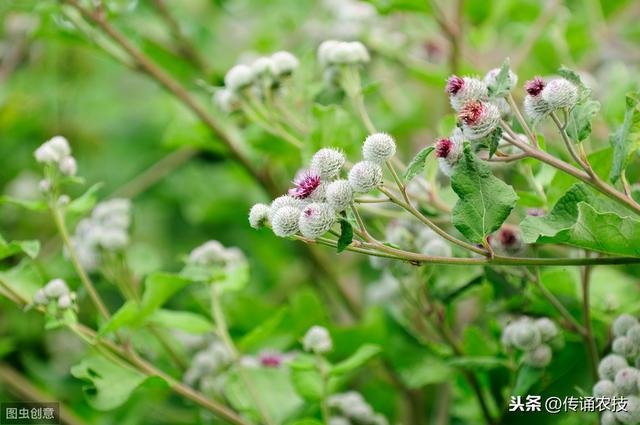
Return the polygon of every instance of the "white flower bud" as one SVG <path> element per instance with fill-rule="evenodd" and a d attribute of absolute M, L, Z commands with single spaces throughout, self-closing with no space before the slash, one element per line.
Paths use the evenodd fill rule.
<path fill-rule="evenodd" d="M 549 104 L 540 96 L 533 96 L 527 95 L 524 100 L 524 107 L 525 113 L 529 119 L 535 123 L 539 121 L 550 113 L 552 110 Z"/>
<path fill-rule="evenodd" d="M 190 252 L 188 260 L 189 263 L 207 266 L 222 262 L 226 249 L 218 240 L 210 240 L 195 248 Z"/>
<path fill-rule="evenodd" d="M 497 76 L 498 76 L 500 72 L 500 68 L 495 68 L 486 73 L 484 79 L 484 83 L 490 88 L 495 88 Z M 510 69 L 508 71 L 508 83 L 507 90 L 511 90 L 517 84 L 518 78 L 516 74 Z"/>
<path fill-rule="evenodd" d="M 606 411 L 602 413 L 601 419 L 600 421 L 601 425 L 620 425 L 620 423 L 616 418 L 615 414 L 610 411 Z"/>
<path fill-rule="evenodd" d="M 327 203 L 321 203 L 315 202 L 306 206 L 299 215 L 299 228 L 303 236 L 310 239 L 315 239 L 321 236 L 329 230 L 330 230 L 335 221 L 335 212 Z"/>
<path fill-rule="evenodd" d="M 289 52 L 285 51 L 278 51 L 271 56 L 272 67 L 272 71 L 274 75 L 278 77 L 283 76 L 290 75 L 299 65 L 299 61 L 294 55 Z"/>
<path fill-rule="evenodd" d="M 541 93 L 542 99 L 547 102 L 552 110 L 556 110 L 566 108 L 568 109 L 572 108 L 576 105 L 578 98 L 578 89 L 573 83 L 563 78 L 559 78 L 551 81 L 545 86 Z"/>
<path fill-rule="evenodd" d="M 71 149 L 69 144 L 66 138 L 62 136 L 55 136 L 46 142 L 57 154 L 59 158 L 62 158 L 71 155 Z"/>
<path fill-rule="evenodd" d="M 73 304 L 73 300 L 70 294 L 64 294 L 58 298 L 58 302 L 57 303 L 59 308 L 62 309 L 66 309 L 70 308 Z"/>
<path fill-rule="evenodd" d="M 326 191 L 328 187 L 329 184 L 326 182 L 320 182 L 320 183 L 313 191 L 308 198 L 309 201 L 316 202 L 325 202 L 326 200 Z"/>
<path fill-rule="evenodd" d="M 224 78 L 225 85 L 230 91 L 236 92 L 241 90 L 253 84 L 254 80 L 254 75 L 250 67 L 246 65 L 240 64 L 233 67 L 227 72 Z"/>
<path fill-rule="evenodd" d="M 69 293 L 69 290 L 67 286 L 65 281 L 61 279 L 54 279 L 49 282 L 44 288 L 44 292 L 47 297 L 51 299 L 56 298 Z"/>
<path fill-rule="evenodd" d="M 612 381 L 608 380 L 600 380 L 594 385 L 592 393 L 594 397 L 612 397 L 618 395 L 618 391 L 615 385 Z"/>
<path fill-rule="evenodd" d="M 236 93 L 227 88 L 224 88 L 216 91 L 213 97 L 213 101 L 216 106 L 223 112 L 228 114 L 235 111 L 240 107 L 239 103 L 240 101 Z"/>
<path fill-rule="evenodd" d="M 348 179 L 354 191 L 358 193 L 366 193 L 381 185 L 383 181 L 383 172 L 381 167 L 376 163 L 368 161 L 363 161 L 355 164 L 349 172 Z"/>
<path fill-rule="evenodd" d="M 630 341 L 635 347 L 640 348 L 640 324 L 630 327 L 626 334 L 627 337 Z"/>
<path fill-rule="evenodd" d="M 341 151 L 331 148 L 323 148 L 314 154 L 311 161 L 311 169 L 319 175 L 321 179 L 331 179 L 339 174 L 345 162 L 345 156 Z"/>
<path fill-rule="evenodd" d="M 69 204 L 70 202 L 70 198 L 68 195 L 64 194 L 58 198 L 57 202 L 59 206 L 63 207 Z"/>
<path fill-rule="evenodd" d="M 251 209 L 249 213 L 249 222 L 251 226 L 256 229 L 263 227 L 265 223 L 268 219 L 269 211 L 270 207 L 267 205 L 259 203 L 254 205 Z"/>
<path fill-rule="evenodd" d="M 353 190 L 350 184 L 347 180 L 336 180 L 328 185 L 326 192 L 327 204 L 336 212 L 341 212 L 345 210 L 350 206 L 354 199 L 354 195 Z"/>
<path fill-rule="evenodd" d="M 521 320 L 514 324 L 512 332 L 512 341 L 514 346 L 522 350 L 532 350 L 540 344 L 541 340 L 540 333 L 533 323 L 529 320 Z"/>
<path fill-rule="evenodd" d="M 321 354 L 327 353 L 334 347 L 329 333 L 326 328 L 319 326 L 312 326 L 303 337 L 302 345 L 305 351 Z"/>
<path fill-rule="evenodd" d="M 464 136 L 471 140 L 478 140 L 488 135 L 497 128 L 500 123 L 501 115 L 496 105 L 488 102 L 470 101 L 462 107 L 459 112 L 458 117 L 463 124 L 463 130 Z"/>
<path fill-rule="evenodd" d="M 49 301 L 48 297 L 43 289 L 38 289 L 40 290 L 37 290 L 33 297 L 33 303 L 39 305 L 47 305 Z"/>
<path fill-rule="evenodd" d="M 115 251 L 123 248 L 129 244 L 129 236 L 126 229 L 110 228 L 102 228 L 99 233 L 99 237 L 97 239 L 99 245 L 106 250 Z"/>
<path fill-rule="evenodd" d="M 626 425 L 637 425 L 640 421 L 640 398 L 634 395 L 626 396 L 627 401 L 627 405 L 625 410 L 621 410 L 614 413 L 617 420 L 622 423 Z"/>
<path fill-rule="evenodd" d="M 380 164 L 384 163 L 394 155 L 396 151 L 396 144 L 393 138 L 389 135 L 385 133 L 376 133 L 371 135 L 370 135 L 365 139 L 362 150 L 364 160 Z"/>
<path fill-rule="evenodd" d="M 38 186 L 39 190 L 43 193 L 48 193 L 51 189 L 51 182 L 47 179 L 43 179 L 39 181 Z"/>
<path fill-rule="evenodd" d="M 622 357 L 616 354 L 609 354 L 601 360 L 598 369 L 599 378 L 613 381 L 618 371 L 628 366 L 628 364 L 624 357 Z"/>
<path fill-rule="evenodd" d="M 546 344 L 542 344 L 525 353 L 524 360 L 525 363 L 533 367 L 542 368 L 546 367 L 551 361 L 552 355 L 552 351 L 550 347 Z"/>
<path fill-rule="evenodd" d="M 638 392 L 638 379 L 640 374 L 638 370 L 632 367 L 627 367 L 622 369 L 617 372 L 614 379 L 614 383 L 617 389 L 620 394 L 625 395 L 634 394 Z"/>
<path fill-rule="evenodd" d="M 634 358 L 638 353 L 638 347 L 634 345 L 629 338 L 625 336 L 622 336 L 615 338 L 612 344 L 612 351 L 617 354 L 621 355 L 622 357 L 629 358 Z"/>
<path fill-rule="evenodd" d="M 58 154 L 49 144 L 45 143 L 35 150 L 34 155 L 37 162 L 47 164 L 56 163 L 60 158 Z"/>
<path fill-rule="evenodd" d="M 452 108 L 457 111 L 459 110 L 470 101 L 484 101 L 488 99 L 488 92 L 487 85 L 482 81 L 476 78 L 468 77 L 461 78 L 454 75 L 448 79 L 445 91 L 450 95 L 450 100 Z"/>
<path fill-rule="evenodd" d="M 554 322 L 547 318 L 538 318 L 534 323 L 540 334 L 543 342 L 549 341 L 558 335 L 558 330 Z"/>
<path fill-rule="evenodd" d="M 614 321 L 612 329 L 615 336 L 625 336 L 629 329 L 638 324 L 638 320 L 634 317 L 628 314 L 622 314 Z"/>
<path fill-rule="evenodd" d="M 260 57 L 254 61 L 251 65 L 251 69 L 254 76 L 262 77 L 270 74 L 273 72 L 274 64 L 272 58 L 266 57 Z"/>
<path fill-rule="evenodd" d="M 319 57 L 322 62 L 333 65 L 358 64 L 362 64 L 368 62 L 370 59 L 368 51 L 362 43 L 357 41 L 351 42 L 337 42 L 328 44 L 324 48 L 321 44 L 322 54 L 319 48 Z"/>
<path fill-rule="evenodd" d="M 341 42 L 334 40 L 326 40 L 321 43 L 318 48 L 317 52 L 317 56 L 318 60 L 323 67 L 329 65 L 329 52 L 333 50 L 334 47 L 341 43 Z"/>
<path fill-rule="evenodd" d="M 59 168 L 62 173 L 68 176 L 74 176 L 77 172 L 77 164 L 75 158 L 71 156 L 66 156 L 60 160 L 59 164 Z"/>
<path fill-rule="evenodd" d="M 293 197 L 289 195 L 283 195 L 273 200 L 270 206 L 268 219 L 272 224 L 275 213 L 281 208 L 285 206 L 293 207 L 299 210 L 303 207 L 305 203 L 301 200 Z"/>
<path fill-rule="evenodd" d="M 293 235 L 298 232 L 299 224 L 300 209 L 292 206 L 285 206 L 278 209 L 271 219 L 271 223 L 272 229 L 275 235 L 281 237 L 288 237 Z"/>

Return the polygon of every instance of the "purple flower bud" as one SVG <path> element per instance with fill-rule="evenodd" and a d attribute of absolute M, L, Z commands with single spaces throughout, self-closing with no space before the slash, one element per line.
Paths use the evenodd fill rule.
<path fill-rule="evenodd" d="M 289 190 L 288 194 L 293 197 L 299 199 L 305 199 L 309 197 L 320 185 L 321 181 L 319 176 L 315 172 L 306 170 L 299 173 L 294 180 L 295 187 Z"/>
<path fill-rule="evenodd" d="M 543 81 L 541 77 L 537 76 L 532 80 L 528 81 L 525 84 L 525 90 L 529 95 L 533 96 L 537 96 L 541 93 L 545 86 L 545 82 Z"/>
<path fill-rule="evenodd" d="M 445 92 L 449 94 L 454 96 L 462 89 L 464 85 L 464 81 L 461 77 L 454 75 L 452 75 L 447 81 Z"/>
<path fill-rule="evenodd" d="M 446 138 L 441 138 L 436 142 L 435 149 L 435 154 L 437 158 L 448 158 L 453 148 L 453 143 L 450 139 Z"/>

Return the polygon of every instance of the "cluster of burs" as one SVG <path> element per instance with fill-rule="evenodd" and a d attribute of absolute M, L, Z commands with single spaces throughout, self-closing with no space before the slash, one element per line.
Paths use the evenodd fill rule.
<path fill-rule="evenodd" d="M 549 365 L 552 359 L 553 351 L 561 349 L 564 345 L 564 341 L 563 336 L 554 322 L 548 318 L 544 317 L 536 319 L 524 316 L 510 323 L 504 328 L 501 339 L 503 346 L 507 349 L 513 349 L 523 352 L 522 359 L 523 363 L 529 366 L 537 368 L 543 368 Z"/>
<path fill-rule="evenodd" d="M 36 291 L 33 297 L 33 302 L 35 305 L 44 306 L 48 308 L 53 308 L 59 310 L 73 310 L 77 309 L 76 302 L 76 293 L 70 291 L 65 281 L 58 278 L 50 281 L 42 288 Z"/>
<path fill-rule="evenodd" d="M 600 361 L 598 372 L 600 379 L 593 388 L 593 396 L 598 397 L 624 397 L 626 401 L 626 409 L 617 412 L 609 411 L 605 412 L 601 418 L 602 425 L 613 425 L 620 424 L 631 425 L 640 424 L 640 322 L 634 317 L 624 313 L 614 321 L 612 330 L 614 337 L 612 348 L 613 353 L 606 356 Z"/>
<path fill-rule="evenodd" d="M 316 239 L 331 229 L 339 214 L 347 209 L 354 201 L 355 195 L 370 192 L 383 183 L 383 165 L 395 154 L 396 144 L 392 137 L 383 133 L 375 133 L 365 139 L 362 149 L 363 161 L 354 164 L 349 171 L 347 179 L 342 179 L 340 175 L 346 160 L 343 152 L 330 148 L 323 148 L 313 155 L 309 168 L 299 172 L 294 181 L 295 185 L 288 193 L 277 198 L 269 205 L 263 204 L 254 205 L 249 214 L 249 220 L 252 227 L 257 228 L 269 224 L 276 235 L 282 237 L 289 237 L 299 233 L 305 238 Z"/>

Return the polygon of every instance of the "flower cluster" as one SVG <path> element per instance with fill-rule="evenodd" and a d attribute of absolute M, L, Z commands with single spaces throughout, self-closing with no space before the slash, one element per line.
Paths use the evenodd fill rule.
<path fill-rule="evenodd" d="M 369 53 L 366 47 L 360 41 L 346 41 L 326 40 L 319 45 L 317 52 L 318 60 L 323 67 L 328 68 L 333 66 L 348 65 L 355 65 L 367 63 L 370 59 Z"/>
<path fill-rule="evenodd" d="M 531 367 L 543 368 L 550 364 L 552 357 L 552 346 L 556 346 L 562 343 L 562 336 L 554 322 L 547 318 L 541 318 L 535 319 L 528 317 L 522 317 L 517 320 L 510 323 L 504 328 L 501 340 L 505 348 L 514 348 L 524 351 L 523 362 Z"/>
<path fill-rule="evenodd" d="M 38 305 L 47 306 L 53 303 L 61 310 L 75 309 L 76 294 L 70 291 L 65 281 L 59 278 L 49 281 L 44 288 L 39 289 L 34 295 L 33 300 L 34 304 Z"/>
<path fill-rule="evenodd" d="M 101 264 L 101 260 L 103 252 L 118 252 L 127 246 L 129 242 L 129 228 L 131 224 L 131 203 L 128 199 L 120 198 L 115 198 L 98 204 L 92 212 L 91 216 L 80 221 L 77 226 L 71 240 L 80 262 L 89 271 L 96 270 Z"/>
<path fill-rule="evenodd" d="M 640 322 L 634 317 L 624 313 L 614 321 L 612 330 L 615 338 L 612 345 L 613 354 L 608 355 L 601 359 L 598 369 L 600 380 L 593 386 L 593 396 L 598 397 L 605 397 L 624 396 L 627 400 L 627 411 L 613 412 L 609 411 L 602 414 L 601 423 L 605 425 L 627 424 L 633 425 L 640 424 Z"/>
<path fill-rule="evenodd" d="M 303 337 L 302 344 L 305 351 L 320 354 L 326 353 L 332 350 L 333 344 L 330 334 L 326 328 L 319 326 L 312 326 Z"/>
<path fill-rule="evenodd" d="M 223 373 L 230 365 L 233 359 L 232 355 L 220 340 L 216 339 L 208 344 L 205 348 L 196 352 L 192 359 L 189 367 L 183 376 L 183 380 L 186 384 L 199 389 L 208 394 L 221 394 L 224 383 L 225 377 Z"/>
<path fill-rule="evenodd" d="M 348 208 L 353 201 L 356 193 L 366 193 L 381 185 L 383 180 L 382 165 L 395 154 L 396 146 L 392 137 L 384 133 L 377 133 L 368 136 L 364 142 L 362 151 L 364 160 L 353 165 L 348 175 L 348 179 L 341 179 L 340 174 L 346 160 L 343 153 L 333 148 L 323 148 L 314 154 L 309 168 L 299 172 L 294 181 L 294 187 L 288 193 L 277 198 L 268 206 L 264 204 L 255 204 L 249 212 L 249 221 L 252 227 L 259 228 L 269 223 L 274 233 L 281 237 L 288 237 L 299 233 L 310 239 L 316 239 L 331 229 L 336 220 L 337 215 Z"/>
<path fill-rule="evenodd" d="M 244 262 L 245 258 L 243 252 L 239 249 L 235 247 L 226 247 L 216 240 L 210 240 L 192 250 L 188 257 L 188 263 L 204 267 L 227 267 L 239 263 Z"/>
<path fill-rule="evenodd" d="M 77 163 L 75 159 L 72 155 L 70 146 L 66 138 L 59 136 L 55 136 L 43 144 L 35 150 L 34 154 L 36 161 L 43 164 L 52 166 L 64 176 L 74 176 L 77 172 Z M 51 187 L 51 182 L 48 180 L 42 180 L 39 185 L 42 191 L 47 192 Z"/>
<path fill-rule="evenodd" d="M 537 77 L 525 83 L 525 90 L 527 94 L 524 100 L 525 113 L 534 122 L 538 122 L 552 112 L 563 109 L 570 109 L 574 107 L 578 100 L 578 89 L 576 85 L 566 79 L 562 78 L 553 79 L 547 83 L 540 77 Z"/>
<path fill-rule="evenodd" d="M 373 409 L 366 401 L 360 393 L 352 391 L 335 394 L 328 398 L 328 405 L 337 415 L 332 417 L 329 421 L 329 425 L 349 425 L 353 424 L 364 425 L 387 425 L 389 421 L 382 415 L 376 413 Z"/>
<path fill-rule="evenodd" d="M 222 110 L 229 113 L 235 110 L 239 107 L 242 94 L 246 89 L 252 89 L 256 93 L 260 94 L 263 90 L 278 86 L 283 79 L 291 75 L 299 65 L 298 59 L 292 54 L 286 51 L 278 51 L 269 56 L 260 57 L 254 60 L 250 65 L 242 64 L 238 64 L 229 69 L 224 78 L 225 87 L 214 94 L 214 103 Z"/>

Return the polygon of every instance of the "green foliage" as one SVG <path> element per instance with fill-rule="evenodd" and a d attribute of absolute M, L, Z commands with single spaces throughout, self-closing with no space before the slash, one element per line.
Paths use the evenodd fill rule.
<path fill-rule="evenodd" d="M 489 92 L 490 98 L 495 98 L 502 97 L 506 96 L 509 92 L 511 88 L 511 82 L 509 77 L 510 65 L 510 61 L 507 57 L 500 68 L 499 72 L 496 77 L 495 83 L 489 87 Z"/>
<path fill-rule="evenodd" d="M 562 243 L 606 253 L 640 257 L 640 250 L 638 242 L 640 238 L 640 222 L 638 216 L 592 190 L 583 184 L 577 184 L 570 189 L 556 204 L 549 214 L 542 217 L 527 217 L 521 224 L 524 238 L 527 243 Z"/>
<path fill-rule="evenodd" d="M 640 91 L 626 94 L 626 110 L 622 126 L 610 136 L 609 141 L 614 151 L 613 165 L 609 177 L 610 180 L 615 183 L 625 171 L 634 155 L 635 155 L 640 147 Z"/>
<path fill-rule="evenodd" d="M 36 258 L 40 249 L 40 245 L 39 241 L 16 241 L 6 242 L 0 234 L 0 260 L 10 257 L 14 255 L 23 253 L 32 258 Z"/>
<path fill-rule="evenodd" d="M 404 175 L 404 181 L 406 182 L 411 181 L 414 177 L 423 172 L 425 165 L 426 160 L 429 155 L 434 151 L 435 147 L 433 146 L 429 146 L 419 151 L 408 165 Z"/>
<path fill-rule="evenodd" d="M 468 144 L 464 147 L 464 154 L 456 166 L 451 180 L 452 188 L 459 198 L 452 212 L 452 220 L 454 225 L 466 238 L 475 243 L 482 243 L 487 236 L 499 228 L 509 215 L 516 203 L 517 196 L 513 188 L 494 176 L 489 168 L 473 155 Z"/>
<path fill-rule="evenodd" d="M 338 240 L 337 249 L 337 253 L 344 251 L 352 243 L 353 237 L 353 230 L 351 225 L 348 220 L 344 219 L 340 219 L 340 236 Z"/>

